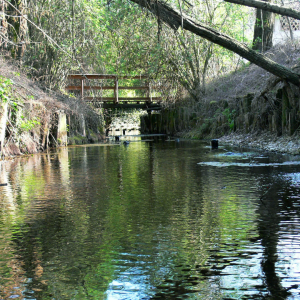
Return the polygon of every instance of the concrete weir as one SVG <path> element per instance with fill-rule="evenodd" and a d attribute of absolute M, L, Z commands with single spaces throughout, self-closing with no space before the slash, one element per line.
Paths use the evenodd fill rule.
<path fill-rule="evenodd" d="M 57 137 L 57 141 L 59 145 L 63 146 L 67 146 L 68 142 L 67 129 L 67 118 L 65 113 L 63 112 L 65 111 L 58 111 L 58 120 Z"/>

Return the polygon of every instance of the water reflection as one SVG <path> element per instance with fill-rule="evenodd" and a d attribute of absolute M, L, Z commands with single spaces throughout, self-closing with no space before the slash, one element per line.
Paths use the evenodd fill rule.
<path fill-rule="evenodd" d="M 8 186 L 0 187 L 0 299 L 219 299 L 296 299 L 299 293 L 299 212 L 300 202 L 297 158 L 246 152 L 239 149 L 240 155 L 227 155 L 236 152 L 226 150 L 210 151 L 205 143 L 188 141 L 173 143 L 156 140 L 149 142 L 134 141 L 127 147 L 121 144 L 63 148 L 57 151 L 16 160 L 0 165 L 0 182 L 7 182 Z M 244 158 L 265 164 L 254 168 L 237 166 Z M 231 164 L 222 168 L 217 166 L 224 163 Z M 278 163 L 277 169 L 270 166 Z"/>

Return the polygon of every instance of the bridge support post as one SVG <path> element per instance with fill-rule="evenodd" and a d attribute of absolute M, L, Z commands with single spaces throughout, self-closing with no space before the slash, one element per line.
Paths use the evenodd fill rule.
<path fill-rule="evenodd" d="M 81 98 L 83 102 L 84 99 L 84 79 L 81 79 Z"/>
<path fill-rule="evenodd" d="M 149 100 L 147 101 L 150 105 L 152 102 L 151 89 L 150 80 L 147 84 L 148 88 L 148 96 Z M 150 113 L 151 115 L 151 110 Z"/>
<path fill-rule="evenodd" d="M 151 135 L 152 131 L 152 121 L 151 114 L 151 110 L 146 111 L 148 112 L 149 126 L 149 132 Z"/>
<path fill-rule="evenodd" d="M 115 101 L 114 101 L 116 105 L 119 101 L 118 96 L 118 79 L 116 76 L 115 81 L 114 91 Z"/>

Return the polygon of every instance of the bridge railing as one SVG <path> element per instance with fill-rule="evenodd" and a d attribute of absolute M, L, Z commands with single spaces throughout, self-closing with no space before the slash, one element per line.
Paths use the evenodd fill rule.
<path fill-rule="evenodd" d="M 85 101 L 90 102 L 113 102 L 114 104 L 118 104 L 121 102 L 127 104 L 127 102 L 140 104 L 138 103 L 142 102 L 148 104 L 152 104 L 153 102 L 160 103 L 162 99 L 161 97 L 152 97 L 152 89 L 156 87 L 151 86 L 149 79 L 146 85 L 140 86 L 119 86 L 119 80 L 124 79 L 143 79 L 147 80 L 149 76 L 122 76 L 102 74 L 74 74 L 72 75 L 68 75 L 68 80 L 80 80 L 82 84 L 78 85 L 70 85 L 66 86 L 66 90 L 71 91 L 80 91 L 81 98 Z M 119 90 L 147 90 L 147 97 L 119 97 Z M 93 90 L 99 91 L 108 90 L 114 90 L 114 97 L 85 97 L 84 91 L 90 91 Z M 89 80 L 93 80 L 95 79 L 105 79 L 114 81 L 114 85 L 108 86 L 99 86 L 85 85 L 85 82 Z"/>

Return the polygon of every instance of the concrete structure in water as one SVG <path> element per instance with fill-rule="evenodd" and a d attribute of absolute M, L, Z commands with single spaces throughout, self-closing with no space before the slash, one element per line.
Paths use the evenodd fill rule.
<path fill-rule="evenodd" d="M 8 103 L 6 102 L 2 102 L 0 105 L 0 155 L 2 155 L 3 148 L 4 144 L 6 128 L 7 118 Z"/>
<path fill-rule="evenodd" d="M 58 114 L 58 119 L 57 136 L 57 140 L 59 145 L 63 146 L 67 146 L 68 142 L 67 129 L 67 122 L 66 113 L 65 115 L 64 111 L 59 111 Z"/>

